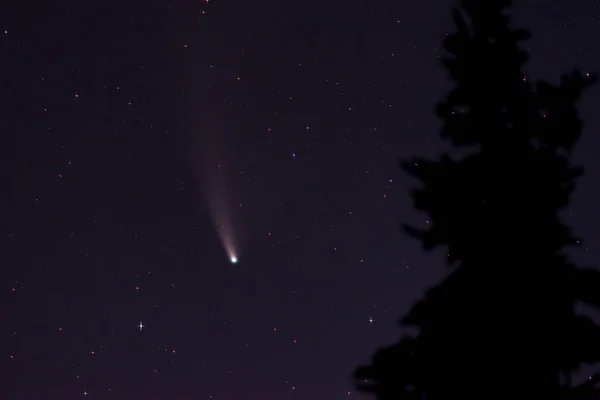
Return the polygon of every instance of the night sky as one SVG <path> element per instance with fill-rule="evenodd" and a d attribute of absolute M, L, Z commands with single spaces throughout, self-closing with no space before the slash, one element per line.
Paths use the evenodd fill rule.
<path fill-rule="evenodd" d="M 437 137 L 440 125 L 432 110 L 435 103 L 451 86 L 439 61 L 443 36 L 454 29 L 449 12 L 455 1 L 250 0 L 169 1 L 62 0 L 35 4 L 13 0 L 0 5 L 0 276 L 0 399 L 9 400 L 117 399 L 121 400 L 256 399 L 338 400 L 357 396 L 350 378 L 355 367 L 367 361 L 375 349 L 400 337 L 396 321 L 422 293 L 445 273 L 441 253 L 423 254 L 418 243 L 399 232 L 398 222 L 426 224 L 426 216 L 414 212 L 408 190 L 417 183 L 397 169 L 397 160 L 415 155 L 434 156 L 446 147 Z M 526 0 L 516 5 L 516 24 L 532 29 L 531 58 L 525 71 L 529 78 L 558 82 L 559 74 L 577 66 L 585 72 L 600 70 L 600 6 L 596 0 Z M 600 261 L 599 162 L 600 88 L 586 92 L 581 109 L 585 125 L 575 160 L 587 167 L 566 217 L 586 243 L 574 256 L 586 265 Z"/>

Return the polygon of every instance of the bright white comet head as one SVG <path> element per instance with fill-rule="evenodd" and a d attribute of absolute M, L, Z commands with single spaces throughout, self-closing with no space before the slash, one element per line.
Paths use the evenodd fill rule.
<path fill-rule="evenodd" d="M 237 253 L 234 248 L 233 242 L 233 238 L 229 235 L 226 234 L 224 228 L 219 231 L 220 235 L 221 241 L 225 250 L 225 252 L 229 260 L 232 264 L 236 264 L 238 262 Z"/>

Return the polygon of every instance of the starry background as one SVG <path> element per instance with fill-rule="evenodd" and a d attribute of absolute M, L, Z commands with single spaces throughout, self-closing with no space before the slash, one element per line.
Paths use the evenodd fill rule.
<path fill-rule="evenodd" d="M 432 112 L 434 103 L 451 87 L 439 62 L 442 37 L 454 28 L 448 12 L 455 1 L 264 0 L 150 1 L 63 0 L 34 4 L 13 0 L 0 5 L 0 144 L 0 368 L 3 372 L 0 398 L 7 400 L 46 399 L 337 399 L 357 397 L 349 374 L 377 348 L 398 338 L 395 321 L 425 289 L 444 274 L 440 253 L 422 254 L 418 243 L 400 234 L 396 224 L 401 221 L 426 224 L 426 217 L 413 211 L 407 189 L 414 183 L 396 168 L 398 158 L 437 154 L 445 148 L 437 138 L 439 123 Z M 559 73 L 575 65 L 585 71 L 600 70 L 600 5 L 594 0 L 525 0 L 515 10 L 516 23 L 532 29 L 532 60 L 525 69 L 529 77 L 557 80 Z M 588 168 L 566 217 L 587 242 L 573 255 L 587 264 L 600 260 L 599 166 L 597 160 L 600 93 L 596 87 L 586 94 L 581 110 L 586 126 L 575 158 Z M 239 263 L 230 264 L 225 245 L 235 250 Z"/>

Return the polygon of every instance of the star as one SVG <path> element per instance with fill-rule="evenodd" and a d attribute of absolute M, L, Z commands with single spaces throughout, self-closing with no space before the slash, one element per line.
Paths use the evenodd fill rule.
<path fill-rule="evenodd" d="M 141 320 L 138 326 L 138 327 L 140 331 L 140 333 L 143 329 L 144 328 L 146 327 L 142 322 Z"/>

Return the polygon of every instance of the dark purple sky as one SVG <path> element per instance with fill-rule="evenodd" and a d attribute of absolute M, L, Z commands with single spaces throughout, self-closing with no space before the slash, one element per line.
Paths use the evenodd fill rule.
<path fill-rule="evenodd" d="M 434 155 L 444 148 L 437 139 L 439 124 L 432 111 L 436 98 L 445 96 L 449 84 L 438 60 L 443 35 L 454 28 L 448 12 L 454 1 L 272 0 L 150 1 L 60 0 L 37 5 L 15 0 L 0 5 L 0 125 L 2 141 L 0 145 L 0 368 L 2 372 L 1 400 L 121 399 L 125 400 L 254 399 L 337 400 L 358 397 L 348 377 L 378 347 L 397 339 L 396 318 L 444 271 L 439 254 L 423 255 L 418 245 L 396 229 L 399 221 L 425 223 L 426 217 L 413 212 L 407 189 L 414 183 L 396 168 L 397 160 L 416 154 Z M 532 29 L 532 60 L 525 69 L 531 79 L 548 78 L 557 83 L 558 74 L 575 65 L 584 71 L 600 69 L 600 6 L 596 0 L 521 1 L 515 11 L 518 23 Z M 575 256 L 590 264 L 600 259 L 599 164 L 600 91 L 596 87 L 586 94 L 581 110 L 586 125 L 576 158 L 587 167 L 568 217 L 587 244 Z M 230 242 L 239 260 L 231 265 L 222 242 Z M 215 226 L 226 225 L 220 237 Z"/>

